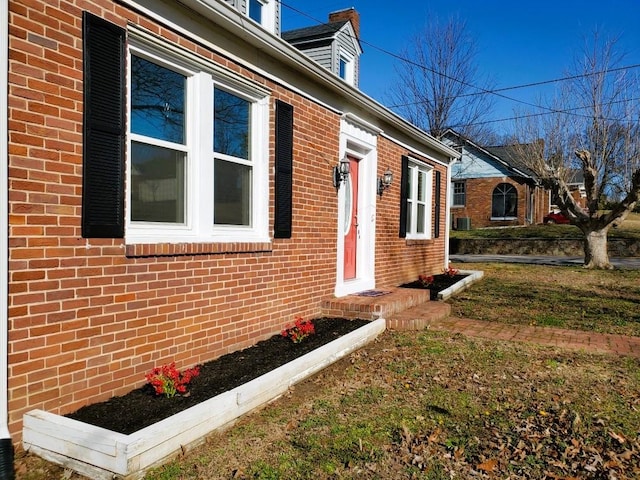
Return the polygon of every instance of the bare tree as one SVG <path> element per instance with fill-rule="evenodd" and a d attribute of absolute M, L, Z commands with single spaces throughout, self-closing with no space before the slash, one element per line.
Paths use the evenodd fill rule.
<path fill-rule="evenodd" d="M 607 249 L 607 234 L 610 228 L 622 222 L 638 203 L 640 192 L 640 84 L 631 71 L 621 68 L 624 55 L 617 52 L 616 39 L 602 39 L 597 33 L 586 42 L 583 50 L 576 56 L 571 70 L 546 115 L 522 116 L 516 123 L 516 144 L 531 143 L 540 138 L 545 141 L 537 143 L 538 148 L 520 152 L 527 165 L 553 194 L 559 208 L 584 234 L 585 267 L 611 269 Z M 571 194 L 569 183 L 577 170 L 583 174 L 586 197 L 585 208 Z M 608 209 L 602 210 L 600 203 L 604 197 L 609 200 Z"/>
<path fill-rule="evenodd" d="M 491 88 L 488 80 L 481 78 L 476 65 L 477 50 L 475 41 L 468 32 L 465 22 L 452 18 L 443 24 L 434 17 L 420 32 L 413 36 L 401 55 L 404 59 L 396 64 L 397 82 L 391 87 L 388 100 L 398 112 L 414 124 L 427 131 L 438 138 L 450 127 L 467 137 L 479 141 L 484 133 L 480 127 L 472 127 L 489 112 L 493 105 L 493 96 L 487 93 Z"/>

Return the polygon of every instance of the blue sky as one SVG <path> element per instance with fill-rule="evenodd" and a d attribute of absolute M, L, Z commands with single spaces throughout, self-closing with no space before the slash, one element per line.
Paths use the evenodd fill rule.
<path fill-rule="evenodd" d="M 496 89 L 562 78 L 573 56 L 596 29 L 606 37 L 619 36 L 618 47 L 628 53 L 624 65 L 640 65 L 640 0 L 534 0 L 427 0 L 419 1 L 345 0 L 282 0 L 283 31 L 328 21 L 328 12 L 354 7 L 360 14 L 364 53 L 361 59 L 360 90 L 386 105 L 385 93 L 394 82 L 394 64 L 398 61 L 381 50 L 398 53 L 407 45 L 411 36 L 422 29 L 432 15 L 444 21 L 453 16 L 465 21 L 469 32 L 477 41 L 479 71 L 483 74 L 491 75 Z M 548 94 L 554 86 L 542 86 L 507 91 L 503 93 L 518 100 L 535 103 L 540 94 Z M 513 101 L 498 99 L 492 119 L 505 119 L 513 116 L 514 108 L 529 108 Z M 495 130 L 508 129 L 508 124 L 495 122 Z M 634 68 L 633 72 L 640 75 L 640 68 Z"/>

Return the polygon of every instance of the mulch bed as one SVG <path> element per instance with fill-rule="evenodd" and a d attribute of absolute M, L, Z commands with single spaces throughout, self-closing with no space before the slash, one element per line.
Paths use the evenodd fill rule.
<path fill-rule="evenodd" d="M 251 347 L 222 356 L 215 360 L 200 366 L 200 374 L 192 380 L 187 396 L 177 396 L 170 398 L 156 395 L 152 387 L 147 384 L 122 396 L 112 398 L 104 402 L 89 405 L 65 416 L 79 421 L 124 434 L 130 434 L 222 393 L 248 382 L 369 323 L 365 320 L 347 320 L 340 318 L 322 318 L 313 320 L 315 333 L 297 344 L 280 335 L 276 335 Z"/>
<path fill-rule="evenodd" d="M 405 288 L 426 289 L 430 290 L 430 300 L 438 300 L 438 293 L 443 290 L 450 287 L 469 275 L 463 274 L 449 275 L 443 274 L 433 275 L 433 281 L 429 286 L 425 286 L 418 280 L 408 283 L 400 285 L 401 288 Z"/>

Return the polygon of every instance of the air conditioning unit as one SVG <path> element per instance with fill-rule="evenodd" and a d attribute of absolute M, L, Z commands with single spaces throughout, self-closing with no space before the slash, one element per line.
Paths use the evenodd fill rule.
<path fill-rule="evenodd" d="M 459 217 L 456 224 L 457 230 L 471 230 L 471 219 L 468 217 Z"/>

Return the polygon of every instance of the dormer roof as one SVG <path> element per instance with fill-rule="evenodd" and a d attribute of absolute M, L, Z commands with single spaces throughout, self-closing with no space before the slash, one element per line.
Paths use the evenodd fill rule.
<path fill-rule="evenodd" d="M 284 40 L 294 45 L 313 43 L 317 45 L 329 44 L 336 39 L 342 31 L 353 41 L 355 47 L 361 55 L 362 49 L 360 42 L 355 33 L 350 21 L 344 20 L 313 26 L 300 28 L 284 32 L 280 35 Z"/>

